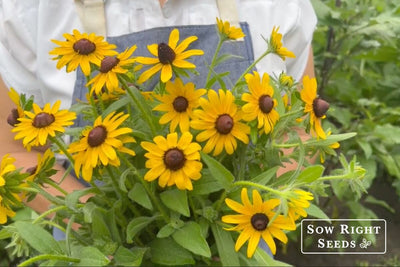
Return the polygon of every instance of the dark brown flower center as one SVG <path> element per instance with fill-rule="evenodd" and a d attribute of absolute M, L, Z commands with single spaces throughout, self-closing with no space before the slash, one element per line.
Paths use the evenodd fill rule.
<path fill-rule="evenodd" d="M 30 174 L 31 175 L 32 175 L 36 172 L 37 168 L 37 166 L 33 166 L 35 167 L 31 167 L 27 169 L 26 168 L 26 173 Z"/>
<path fill-rule="evenodd" d="M 234 125 L 234 122 L 231 116 L 227 114 L 224 114 L 219 116 L 216 122 L 216 127 L 217 131 L 221 134 L 229 134 L 231 131 Z"/>
<path fill-rule="evenodd" d="M 268 225 L 269 221 L 268 217 L 263 213 L 255 213 L 251 218 L 251 223 L 254 229 L 258 231 L 262 231 L 266 229 Z"/>
<path fill-rule="evenodd" d="M 19 114 L 17 109 L 13 108 L 11 111 L 11 112 L 7 118 L 7 121 L 9 125 L 14 126 L 19 123 L 18 118 L 19 118 Z"/>
<path fill-rule="evenodd" d="M 183 112 L 187 109 L 189 104 L 188 100 L 184 97 L 183 96 L 179 96 L 175 98 L 173 102 L 173 106 L 175 110 L 175 111 L 179 112 Z"/>
<path fill-rule="evenodd" d="M 262 112 L 267 114 L 270 113 L 274 106 L 274 103 L 272 98 L 268 95 L 262 95 L 259 99 L 259 107 Z"/>
<path fill-rule="evenodd" d="M 184 165 L 186 160 L 184 155 L 182 151 L 176 148 L 172 148 L 174 149 L 170 149 L 165 153 L 164 158 L 164 162 L 167 168 L 174 171 L 181 169 Z"/>
<path fill-rule="evenodd" d="M 329 108 L 329 103 L 322 99 L 318 98 L 315 98 L 313 102 L 313 110 L 315 114 L 318 118 L 322 117 L 325 115 Z"/>
<path fill-rule="evenodd" d="M 165 64 L 171 64 L 174 60 L 176 56 L 176 55 L 172 48 L 166 44 L 164 43 L 160 43 L 158 46 L 158 56 L 160 63 Z"/>
<path fill-rule="evenodd" d="M 88 135 L 88 143 L 91 147 L 95 147 L 101 145 L 105 140 L 107 136 L 107 132 L 104 126 L 97 126 L 91 130 Z"/>
<path fill-rule="evenodd" d="M 105 73 L 109 72 L 111 70 L 118 64 L 120 60 L 118 58 L 114 57 L 107 56 L 101 61 L 100 72 Z"/>
<path fill-rule="evenodd" d="M 83 38 L 74 43 L 73 47 L 74 51 L 81 55 L 88 55 L 94 51 L 95 51 L 96 47 L 96 45 L 92 42 L 89 40 L 85 38 Z"/>
<path fill-rule="evenodd" d="M 53 114 L 49 114 L 44 112 L 40 112 L 42 113 L 39 113 L 34 117 L 32 125 L 36 128 L 43 128 L 48 126 L 52 124 L 55 120 L 55 118 Z"/>

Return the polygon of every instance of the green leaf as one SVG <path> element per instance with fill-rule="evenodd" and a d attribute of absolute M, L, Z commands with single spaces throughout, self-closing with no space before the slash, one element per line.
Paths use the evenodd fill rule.
<path fill-rule="evenodd" d="M 175 232 L 176 228 L 175 228 L 169 224 L 168 224 L 164 226 L 159 230 L 158 234 L 157 232 L 157 237 L 160 238 L 165 238 L 169 236 Z"/>
<path fill-rule="evenodd" d="M 107 265 L 110 261 L 107 257 L 96 248 L 94 247 L 74 247 L 74 252 L 72 253 L 74 257 L 80 258 L 80 262 L 75 264 L 74 266 L 103 266 Z"/>
<path fill-rule="evenodd" d="M 384 125 L 380 125 L 376 126 L 374 133 L 377 137 L 381 139 L 385 144 L 391 145 L 396 144 L 400 144 L 400 127 L 396 127 L 390 124 L 386 124 Z"/>
<path fill-rule="evenodd" d="M 14 224 L 17 229 L 22 239 L 23 239 L 33 248 L 39 252 L 43 254 L 56 254 L 61 255 L 63 252 L 59 244 L 53 237 L 50 233 L 38 225 L 23 221 L 18 221 Z"/>
<path fill-rule="evenodd" d="M 223 188 L 217 180 L 211 174 L 209 169 L 203 169 L 201 179 L 198 180 L 193 182 L 193 191 L 190 192 L 191 195 L 207 195 L 214 192 L 221 190 Z"/>
<path fill-rule="evenodd" d="M 326 137 L 328 138 L 324 139 L 313 139 L 304 143 L 304 145 L 311 146 L 327 146 L 331 145 L 336 142 L 339 142 L 344 140 L 349 139 L 357 135 L 357 133 L 351 132 L 350 133 L 338 134 L 333 134 Z"/>
<path fill-rule="evenodd" d="M 222 164 L 213 158 L 204 153 L 201 152 L 201 157 L 204 162 L 205 162 L 214 178 L 218 181 L 221 186 L 227 190 L 229 190 L 232 186 L 234 179 L 234 177 L 230 171 L 225 168 Z"/>
<path fill-rule="evenodd" d="M 362 149 L 364 152 L 366 160 L 367 159 L 372 155 L 372 147 L 370 143 L 364 140 L 357 140 L 357 143 Z"/>
<path fill-rule="evenodd" d="M 201 232 L 201 227 L 196 223 L 191 221 L 186 223 L 183 227 L 177 230 L 172 236 L 175 241 L 180 245 L 195 254 L 203 256 L 208 258 L 211 257 L 211 252 L 207 242 Z"/>
<path fill-rule="evenodd" d="M 163 238 L 161 239 L 157 239 L 153 240 L 150 244 L 151 254 L 151 261 L 156 264 L 163 265 L 176 266 L 187 265 L 191 265 L 195 264 L 195 260 L 193 258 L 191 253 L 187 250 L 176 243 L 173 239 L 169 238 Z"/>
<path fill-rule="evenodd" d="M 255 252 L 254 257 L 262 266 L 290 266 L 292 265 L 273 259 L 269 254 L 268 256 L 267 252 L 262 249 L 263 248 L 258 247 Z"/>
<path fill-rule="evenodd" d="M 312 216 L 319 219 L 324 219 L 331 223 L 331 221 L 329 217 L 317 206 L 311 203 L 310 202 L 310 206 L 305 210 L 309 216 Z"/>
<path fill-rule="evenodd" d="M 12 237 L 13 233 L 13 232 L 10 231 L 6 228 L 2 228 L 0 231 L 0 240 L 7 239 L 11 237 Z"/>
<path fill-rule="evenodd" d="M 79 198 L 91 193 L 96 193 L 97 191 L 97 189 L 93 188 L 85 188 L 87 189 L 77 190 L 73 191 L 73 192 L 68 194 L 65 199 L 65 203 L 67 207 L 74 210 L 79 201 Z"/>
<path fill-rule="evenodd" d="M 222 229 L 219 225 L 218 225 L 214 223 L 210 225 L 215 239 L 219 257 L 223 266 L 240 266 L 239 257 L 238 258 L 238 253 L 235 252 L 234 247 L 234 241 L 233 241 L 231 233 Z"/>
<path fill-rule="evenodd" d="M 321 165 L 313 165 L 315 166 L 310 166 L 306 168 L 301 172 L 297 178 L 297 182 L 302 183 L 310 183 L 316 180 L 321 177 L 323 173 L 325 168 Z"/>
<path fill-rule="evenodd" d="M 136 169 L 134 168 L 127 168 L 120 176 L 118 180 L 119 186 L 120 189 L 124 192 L 128 192 L 127 188 L 126 187 L 126 183 L 125 185 L 126 179 L 127 179 L 129 174 L 131 174 L 135 173 Z"/>
<path fill-rule="evenodd" d="M 102 212 L 97 208 L 91 213 L 92 229 L 92 233 L 91 233 L 93 238 L 97 237 L 101 237 L 102 239 L 106 239 L 111 240 L 111 234 L 107 225 L 105 221 L 105 216 L 103 212 Z"/>
<path fill-rule="evenodd" d="M 142 248 L 136 247 L 132 249 L 128 249 L 122 246 L 120 246 L 116 252 L 114 256 L 114 258 L 116 265 L 127 266 L 140 266 L 142 262 L 143 257 L 148 248 Z"/>
<path fill-rule="evenodd" d="M 372 196 L 373 195 L 369 195 L 365 198 L 365 202 L 368 203 L 377 205 L 381 206 L 385 208 L 389 211 L 394 214 L 395 213 L 395 209 L 394 209 L 386 202 L 382 200 L 379 200 Z"/>
<path fill-rule="evenodd" d="M 243 59 L 243 57 L 231 54 L 223 54 L 217 58 L 215 62 L 214 66 L 216 66 L 232 58 L 241 59 Z"/>
<path fill-rule="evenodd" d="M 163 203 L 170 209 L 178 212 L 183 215 L 187 217 L 190 217 L 190 213 L 187 196 L 187 192 L 186 191 L 182 191 L 178 189 L 174 189 L 166 191 L 165 191 L 159 195 Z"/>
<path fill-rule="evenodd" d="M 143 185 L 139 183 L 136 183 L 133 188 L 129 191 L 128 196 L 130 199 L 137 203 L 145 208 L 150 209 L 148 210 L 153 210 L 153 207 L 150 199 Z"/>
<path fill-rule="evenodd" d="M 135 218 L 129 222 L 129 223 L 126 230 L 127 238 L 126 236 L 127 243 L 131 243 L 133 242 L 133 238 L 143 229 L 149 224 L 153 221 L 159 216 L 157 215 L 158 216 L 148 217 L 143 217 L 145 216 Z"/>
<path fill-rule="evenodd" d="M 251 179 L 251 181 L 260 184 L 265 185 L 275 176 L 277 171 L 280 166 L 278 166 L 271 168 L 264 172 Z"/>
<path fill-rule="evenodd" d="M 123 107 L 126 107 L 130 100 L 128 97 L 123 97 L 118 100 L 114 102 L 106 108 L 102 114 L 103 118 L 112 112 L 117 110 Z"/>

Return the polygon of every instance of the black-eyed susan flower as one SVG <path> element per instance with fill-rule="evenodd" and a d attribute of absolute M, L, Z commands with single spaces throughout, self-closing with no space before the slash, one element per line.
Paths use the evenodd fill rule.
<path fill-rule="evenodd" d="M 285 47 L 283 47 L 282 40 L 282 34 L 279 33 L 279 27 L 275 27 L 274 25 L 270 38 L 269 43 L 269 49 L 274 53 L 281 57 L 284 61 L 287 57 L 295 58 L 295 57 L 294 53 L 290 51 Z"/>
<path fill-rule="evenodd" d="M 308 75 L 303 78 L 303 88 L 300 92 L 301 98 L 305 104 L 304 112 L 310 114 L 310 118 L 311 134 L 319 138 L 326 139 L 326 134 L 322 127 L 321 122 L 322 119 L 326 118 L 326 113 L 329 108 L 329 103 L 318 97 L 317 92 L 317 83 L 315 78 L 310 79 Z"/>
<path fill-rule="evenodd" d="M 246 102 L 246 103 L 242 108 L 244 114 L 243 119 L 247 121 L 251 121 L 257 118 L 258 124 L 258 128 L 263 128 L 265 133 L 268 134 L 273 130 L 274 126 L 279 119 L 279 115 L 277 111 L 273 108 L 277 106 L 277 101 L 273 97 L 274 93 L 274 89 L 270 84 L 270 79 L 268 74 L 264 73 L 261 81 L 258 71 L 253 74 L 246 74 L 245 79 L 249 89 L 249 93 L 244 93 L 242 96 L 242 100 Z"/>
<path fill-rule="evenodd" d="M 11 131 L 17 133 L 15 137 L 16 140 L 23 139 L 23 145 L 29 150 L 33 146 L 45 145 L 49 136 L 54 137 L 57 132 L 64 132 L 66 127 L 72 125 L 73 121 L 76 117 L 76 114 L 67 110 L 59 110 L 61 102 L 59 100 L 51 107 L 49 102 L 41 109 L 37 104 L 33 103 L 33 112 L 28 111 L 24 111 L 25 117 L 19 119 L 20 122 Z"/>
<path fill-rule="evenodd" d="M 283 86 L 290 88 L 293 86 L 294 82 L 293 77 L 289 75 L 285 74 L 287 73 L 282 72 L 279 76 L 279 83 Z"/>
<path fill-rule="evenodd" d="M 72 34 L 66 33 L 62 36 L 66 37 L 66 41 L 53 40 L 51 41 L 60 46 L 50 51 L 48 54 L 55 55 L 54 60 L 58 60 L 57 64 L 57 68 L 60 69 L 67 65 L 66 71 L 69 72 L 76 70 L 80 66 L 85 76 L 89 76 L 91 71 L 90 62 L 99 65 L 102 58 L 106 56 L 112 56 L 118 53 L 114 50 L 116 46 L 105 41 L 103 41 L 104 37 L 95 35 L 94 33 L 89 34 L 85 33 L 81 33 L 75 29 Z"/>
<path fill-rule="evenodd" d="M 4 224 L 7 223 L 8 217 L 11 218 L 15 216 L 15 212 L 11 209 L 10 208 L 5 206 L 2 202 L 2 198 L 0 195 L 0 224 Z"/>
<path fill-rule="evenodd" d="M 248 242 L 247 257 L 251 258 L 253 256 L 261 238 L 262 237 L 274 255 L 276 252 L 276 246 L 273 238 L 276 238 L 285 243 L 289 240 L 282 230 L 295 230 L 296 226 L 291 219 L 282 215 L 276 215 L 274 211 L 273 211 L 280 203 L 279 199 L 271 199 L 264 202 L 257 190 L 253 190 L 252 195 L 252 199 L 253 203 L 250 202 L 246 188 L 242 188 L 241 195 L 242 204 L 228 198 L 224 200 L 227 206 L 239 214 L 222 216 L 222 221 L 231 224 L 238 224 L 231 228 L 226 228 L 226 230 L 239 231 L 240 233 L 235 245 L 235 250 L 238 251 L 247 240 Z"/>
<path fill-rule="evenodd" d="M 201 146 L 193 141 L 192 143 L 193 136 L 188 132 L 183 133 L 179 139 L 177 132 L 168 134 L 166 138 L 162 136 L 157 136 L 153 139 L 154 143 L 150 142 L 142 142 L 141 146 L 149 152 L 144 155 L 148 159 L 145 164 L 146 168 L 151 169 L 145 174 L 144 179 L 147 181 L 152 181 L 158 179 L 158 184 L 162 187 L 176 185 L 179 190 L 193 190 L 192 180 L 197 180 L 201 178 L 202 163 L 200 161 L 200 154 Z"/>
<path fill-rule="evenodd" d="M 208 141 L 207 142 L 202 151 L 209 154 L 214 149 L 213 155 L 215 156 L 220 154 L 224 150 L 229 154 L 233 153 L 237 147 L 236 138 L 246 144 L 249 142 L 248 134 L 250 133 L 250 127 L 242 122 L 241 121 L 243 114 L 238 108 L 234 101 L 235 99 L 231 92 L 220 89 L 218 94 L 213 90 L 208 90 L 208 100 L 204 98 L 200 98 L 200 105 L 202 109 L 198 109 L 194 111 L 194 117 L 191 123 L 191 127 L 198 130 L 203 130 L 195 137 L 198 142 Z"/>
<path fill-rule="evenodd" d="M 7 118 L 7 122 L 12 126 L 14 126 L 19 123 L 18 118 L 23 117 L 24 115 L 24 111 L 21 105 L 20 96 L 15 90 L 15 89 L 11 87 L 9 92 L 8 93 L 9 96 L 12 101 L 16 106 L 16 108 L 12 108 L 11 112 Z"/>
<path fill-rule="evenodd" d="M 154 94 L 153 96 L 158 99 L 161 103 L 153 109 L 159 111 L 168 112 L 162 116 L 159 121 L 160 124 L 165 124 L 170 122 L 170 132 L 174 132 L 178 124 L 182 133 L 188 131 L 189 131 L 189 121 L 193 115 L 193 110 L 199 106 L 199 101 L 200 97 L 206 93 L 206 89 L 201 89 L 195 90 L 194 84 L 192 83 L 183 84 L 182 80 L 178 78 L 173 82 L 169 81 L 166 84 L 166 90 L 167 94 L 160 95 Z"/>
<path fill-rule="evenodd" d="M 114 91 L 119 87 L 118 74 L 123 74 L 129 71 L 128 70 L 127 67 L 134 63 L 135 59 L 131 58 L 132 53 L 136 50 L 136 44 L 116 56 L 107 56 L 102 59 L 99 68 L 99 73 L 88 82 L 87 85 L 88 86 L 92 85 L 90 92 L 93 93 L 100 94 L 104 86 L 110 94 Z"/>
<path fill-rule="evenodd" d="M 140 76 L 138 82 L 142 83 L 146 81 L 156 73 L 161 70 L 161 81 L 165 83 L 172 78 L 173 71 L 173 67 L 184 69 L 192 69 L 196 67 L 193 63 L 186 61 L 186 59 L 192 56 L 203 55 L 203 51 L 198 49 L 186 50 L 191 43 L 198 39 L 196 36 L 190 36 L 178 44 L 179 38 L 179 29 L 173 29 L 170 34 L 168 44 L 164 43 L 150 45 L 147 47 L 150 53 L 155 56 L 155 58 L 143 57 L 136 57 L 136 62 L 147 65 L 155 65 L 143 72 Z"/>
<path fill-rule="evenodd" d="M 226 38 L 229 39 L 235 40 L 238 39 L 245 37 L 245 35 L 242 31 L 242 29 L 234 26 L 231 26 L 229 22 L 227 21 L 222 21 L 221 19 L 217 18 L 216 17 L 217 23 L 217 25 L 219 33 Z"/>
<path fill-rule="evenodd" d="M 50 150 L 52 149 L 47 149 L 43 154 L 39 153 L 38 152 L 37 162 L 36 166 L 32 166 L 25 171 L 30 174 L 27 178 L 26 180 L 32 182 L 36 179 L 39 174 L 44 173 L 46 178 L 50 177 L 49 172 L 53 172 L 56 170 L 52 170 L 52 166 L 53 167 L 55 162 L 55 158 L 54 153 Z"/>
<path fill-rule="evenodd" d="M 294 221 L 301 217 L 307 217 L 307 212 L 304 210 L 310 206 L 310 202 L 309 201 L 314 199 L 313 194 L 299 189 L 298 189 L 293 190 L 293 191 L 295 195 L 294 197 L 290 197 L 288 200 L 288 216 Z"/>
<path fill-rule="evenodd" d="M 10 173 L 16 170 L 16 168 L 14 164 L 15 160 L 15 159 L 8 154 L 7 154 L 2 157 L 2 158 L 0 166 L 0 224 L 5 224 L 7 221 L 7 217 L 12 217 L 16 214 L 15 213 L 3 199 L 2 193 L 5 196 L 13 196 L 13 200 L 15 200 L 19 201 L 18 195 L 8 190 L 7 186 L 6 185 L 7 181 L 9 181 L 10 177 L 7 177 Z M 15 183 L 15 181 L 12 182 Z"/>
<path fill-rule="evenodd" d="M 81 170 L 83 179 L 87 181 L 91 181 L 94 168 L 101 165 L 106 166 L 109 164 L 113 166 L 120 166 L 120 161 L 116 152 L 126 153 L 133 156 L 136 155 L 134 151 L 124 146 L 125 144 L 135 142 L 135 139 L 127 134 L 131 133 L 132 129 L 120 126 L 129 116 L 129 114 L 111 112 L 104 119 L 100 116 L 95 120 L 93 126 L 88 127 L 83 131 L 79 140 L 69 145 L 68 152 L 71 153 L 74 160 L 74 168 L 77 175 L 79 176 Z"/>
<path fill-rule="evenodd" d="M 4 186 L 6 184 L 6 180 L 5 176 L 6 174 L 15 170 L 16 170 L 16 168 L 14 164 L 15 160 L 15 158 L 9 156 L 11 155 L 7 154 L 2 157 L 2 158 L 0 166 L 0 187 Z"/>

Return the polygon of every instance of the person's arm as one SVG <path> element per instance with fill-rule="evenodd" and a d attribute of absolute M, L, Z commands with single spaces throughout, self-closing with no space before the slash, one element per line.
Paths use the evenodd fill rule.
<path fill-rule="evenodd" d="M 7 118 L 11 111 L 15 106 L 8 95 L 8 89 L 5 85 L 0 76 L 0 158 L 7 154 L 16 159 L 15 164 L 17 168 L 22 168 L 25 170 L 31 167 L 35 167 L 37 164 L 37 154 L 41 152 L 34 150 L 28 153 L 24 147 L 23 148 L 22 142 L 14 140 L 14 133 L 11 132 L 12 127 L 7 122 Z M 75 190 L 85 188 L 77 179 L 70 175 L 68 175 L 66 179 L 59 185 L 68 192 Z M 50 204 L 44 197 L 37 195 L 36 199 L 26 204 L 39 213 L 46 211 Z M 57 165 L 55 169 L 60 170 L 51 178 L 58 183 L 64 175 L 64 170 L 62 166 Z M 46 188 L 46 190 L 53 195 L 59 195 L 60 193 L 51 187 Z"/>

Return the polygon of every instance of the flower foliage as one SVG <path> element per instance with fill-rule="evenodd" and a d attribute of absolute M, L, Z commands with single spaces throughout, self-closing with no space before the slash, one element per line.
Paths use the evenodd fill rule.
<path fill-rule="evenodd" d="M 330 155 L 339 142 L 352 137 L 351 133 L 342 135 L 326 134 L 322 123 L 328 104 L 317 97 L 317 86 L 314 79 L 304 78 L 303 84 L 298 84 L 289 74 L 283 73 L 278 77 L 253 71 L 254 63 L 239 77 L 232 77 L 231 87 L 220 84 L 222 74 L 210 70 L 204 87 L 182 78 L 185 69 L 195 69 L 191 57 L 203 55 L 203 51 L 189 47 L 198 37 L 192 36 L 180 41 L 179 29 L 172 29 L 168 39 L 161 43 L 148 45 L 148 50 L 154 57 L 132 54 L 136 49 L 135 43 L 120 54 L 114 51 L 115 46 L 104 41 L 102 37 L 73 30 L 73 34 L 65 34 L 66 41 L 52 41 L 59 46 L 49 53 L 56 56 L 57 68 L 66 67 L 67 72 L 80 68 L 86 76 L 87 99 L 82 99 L 68 110 L 59 110 L 60 102 L 45 104 L 43 109 L 22 94 L 10 93 L 17 107 L 10 120 L 17 139 L 22 139 L 27 150 L 34 146 L 46 146 L 46 152 L 38 157 L 38 164 L 25 172 L 13 166 L 14 160 L 7 156 L 2 161 L 0 177 L 0 223 L 5 224 L 21 205 L 21 198 L 31 200 L 39 193 L 52 203 L 51 210 L 29 221 L 11 223 L 16 234 L 10 246 L 15 246 L 17 251 L 26 250 L 31 258 L 29 264 L 39 260 L 52 265 L 210 265 L 219 264 L 232 266 L 247 265 L 265 265 L 265 257 L 256 256 L 266 252 L 258 244 L 263 239 L 271 252 L 276 253 L 278 240 L 287 244 L 286 231 L 294 231 L 299 218 L 306 217 L 312 201 L 324 193 L 330 179 L 344 180 L 356 191 L 365 172 L 354 159 L 350 163 L 341 155 L 342 168 L 335 170 L 335 175 L 323 176 L 324 166 L 305 161 L 319 152 Z M 56 155 L 67 161 L 68 172 L 90 184 L 88 188 L 68 193 L 50 178 L 55 172 Z M 217 18 L 215 33 L 221 36 L 212 61 L 207 65 L 212 69 L 218 65 L 235 57 L 218 55 L 225 42 L 246 37 L 241 30 Z M 279 28 L 275 26 L 262 57 L 274 52 L 283 59 L 295 55 L 282 45 L 283 36 L 278 32 Z M 43 229 L 48 224 L 66 232 L 65 241 L 57 242 Z M 289 159 L 299 162 L 296 170 L 289 170 L 281 175 L 276 171 Z M 153 92 L 144 92 L 150 77 L 159 81 Z M 72 110 L 80 111 L 84 125 L 74 125 L 76 115 Z M 43 188 L 52 187 L 59 192 L 57 197 L 50 195 Z M 299 137 L 299 128 L 311 135 L 305 139 Z M 44 236 L 40 243 L 35 239 L 38 235 Z M 142 69 L 140 64 L 152 66 Z M 210 89 L 219 85 L 221 90 Z M 44 255 L 35 258 L 37 252 Z M 45 216 L 55 214 L 51 219 Z M 76 223 L 80 228 L 71 227 Z"/>

